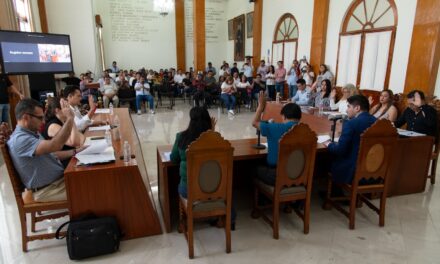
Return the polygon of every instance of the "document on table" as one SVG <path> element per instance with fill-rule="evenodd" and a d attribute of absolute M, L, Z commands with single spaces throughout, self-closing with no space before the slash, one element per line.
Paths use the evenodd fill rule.
<path fill-rule="evenodd" d="M 164 154 L 166 161 L 170 161 L 170 158 L 171 152 L 164 152 Z"/>
<path fill-rule="evenodd" d="M 110 125 L 103 125 L 105 126 L 101 126 L 89 127 L 89 131 L 102 131 L 109 130 L 111 129 Z"/>
<path fill-rule="evenodd" d="M 413 137 L 426 136 L 426 134 L 424 134 L 412 131 L 402 129 L 398 128 L 397 131 L 399 135 L 409 137 Z"/>
<path fill-rule="evenodd" d="M 321 143 L 325 142 L 332 139 L 330 137 L 329 135 L 318 135 L 317 143 Z"/>
<path fill-rule="evenodd" d="M 332 139 L 331 138 L 329 135 L 318 135 L 317 143 L 320 144 L 318 143 L 323 143 Z M 337 137 L 335 137 L 334 140 L 334 142 L 338 142 L 339 138 Z"/>
<path fill-rule="evenodd" d="M 95 110 L 95 114 L 108 114 L 110 113 L 110 109 L 108 108 L 98 108 Z"/>
<path fill-rule="evenodd" d="M 99 140 L 89 140 L 90 144 L 86 149 L 80 152 L 75 156 L 78 160 L 77 165 L 86 165 L 98 163 L 103 163 L 110 162 L 115 160 L 114 150 L 112 146 L 108 146 L 105 139 L 101 139 Z"/>

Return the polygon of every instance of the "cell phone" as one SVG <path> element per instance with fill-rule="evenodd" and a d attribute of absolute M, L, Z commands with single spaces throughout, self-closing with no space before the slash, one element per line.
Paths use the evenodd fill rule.
<path fill-rule="evenodd" d="M 90 140 L 101 140 L 105 138 L 106 137 L 94 137 L 90 138 Z"/>

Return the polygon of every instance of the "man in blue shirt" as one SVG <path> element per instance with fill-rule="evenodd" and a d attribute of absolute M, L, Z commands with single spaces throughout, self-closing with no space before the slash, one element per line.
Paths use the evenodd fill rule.
<path fill-rule="evenodd" d="M 363 95 L 355 95 L 348 98 L 348 103 L 347 114 L 350 120 L 344 122 L 341 135 L 337 143 L 326 142 L 325 145 L 327 145 L 329 153 L 334 157 L 331 167 L 332 179 L 337 183 L 351 183 L 355 174 L 357 158 L 358 156 L 361 134 L 368 128 L 373 125 L 376 120 L 376 118 L 369 113 L 369 102 Z"/>
<path fill-rule="evenodd" d="M 297 91 L 295 95 L 291 98 L 292 102 L 297 104 L 300 105 L 307 106 L 312 104 L 311 94 L 310 93 L 306 87 L 306 83 L 304 79 L 301 78 L 296 81 L 298 90 Z"/>
<path fill-rule="evenodd" d="M 289 103 L 284 106 L 281 111 L 281 114 L 283 118 L 283 123 L 271 123 L 261 122 L 261 115 L 266 104 L 264 93 L 262 90 L 259 95 L 258 105 L 252 125 L 256 128 L 261 131 L 261 135 L 267 137 L 268 147 L 267 164 L 257 168 L 257 178 L 261 180 L 265 183 L 272 186 L 275 184 L 276 172 L 276 168 L 278 157 L 278 151 L 279 141 L 283 134 L 285 133 L 300 121 L 301 117 L 301 110 L 299 106 L 293 103 Z"/>
<path fill-rule="evenodd" d="M 69 158 L 73 156 L 82 149 L 76 149 L 60 151 L 70 136 L 74 120 L 74 115 L 67 102 L 62 100 L 62 113 L 66 116 L 66 120 L 60 131 L 50 140 L 44 140 L 38 133 L 44 118 L 44 114 L 42 106 L 36 101 L 32 99 L 24 99 L 16 105 L 15 111 L 17 122 L 17 126 L 7 143 L 14 166 L 17 171 L 22 182 L 28 191 L 33 191 L 33 199 L 36 201 L 55 201 L 66 200 L 66 194 L 63 176 L 64 168 L 60 161 Z"/>

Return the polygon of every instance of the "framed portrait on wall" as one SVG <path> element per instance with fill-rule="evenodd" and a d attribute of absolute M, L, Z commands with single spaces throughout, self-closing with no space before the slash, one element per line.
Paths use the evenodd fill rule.
<path fill-rule="evenodd" d="M 244 61 L 245 55 L 244 57 L 245 49 L 245 16 L 244 14 L 234 18 L 234 48 L 234 60 L 237 61 Z"/>
<path fill-rule="evenodd" d="M 252 38 L 253 36 L 253 16 L 254 12 L 250 12 L 246 14 L 246 23 L 247 29 L 246 27 L 247 31 L 247 38 Z"/>
<path fill-rule="evenodd" d="M 234 30 L 233 32 L 234 28 L 233 26 L 234 24 L 233 25 L 234 20 L 233 19 L 229 19 L 231 20 L 228 20 L 228 40 L 234 40 Z"/>

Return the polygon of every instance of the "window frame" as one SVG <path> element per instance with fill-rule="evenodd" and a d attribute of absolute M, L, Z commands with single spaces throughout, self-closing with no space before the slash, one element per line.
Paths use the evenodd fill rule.
<path fill-rule="evenodd" d="M 285 43 L 291 42 L 295 42 L 295 58 L 293 59 L 297 59 L 298 44 L 299 34 L 299 26 L 296 19 L 293 14 L 289 13 L 285 13 L 278 19 L 274 32 L 272 44 L 272 49 L 271 60 L 273 65 L 274 63 L 273 59 L 274 51 L 274 45 L 277 44 L 282 44 L 282 57 L 284 61 L 284 57 Z M 295 29 L 296 26 L 298 33 L 298 37 L 296 38 L 289 38 L 281 40 L 277 40 L 277 36 L 278 32 L 284 21 L 289 18 L 290 18 L 294 21 L 294 25 L 295 25 L 292 30 L 292 34 Z M 289 33 L 290 27 L 286 29 Z"/>
<path fill-rule="evenodd" d="M 391 31 L 390 47 L 388 53 L 388 59 L 385 77 L 384 85 L 384 89 L 388 89 L 389 85 L 390 75 L 395 43 L 396 33 L 398 22 L 398 17 L 397 8 L 394 0 L 377 0 L 370 21 L 363 25 L 363 29 L 351 31 L 347 31 L 347 29 L 350 19 L 354 14 L 354 12 L 359 5 L 363 4 L 365 17 L 367 17 L 366 2 L 368 0 L 354 0 L 346 11 L 341 27 L 338 40 L 338 47 L 336 68 L 335 79 L 335 84 L 337 84 L 338 73 L 339 67 L 339 57 L 341 41 L 342 36 L 361 34 L 361 44 L 359 55 L 358 71 L 357 76 L 356 87 L 360 88 L 361 79 L 365 44 L 366 34 L 371 33 L 376 33 L 380 32 Z M 374 22 L 378 21 L 391 9 L 393 13 L 394 19 L 394 26 L 389 26 L 377 28 L 374 28 L 374 23 L 371 23 L 371 21 L 374 16 L 376 11 L 377 5 L 379 1 L 387 1 L 390 5 Z M 367 25 L 373 28 L 366 28 Z"/>

